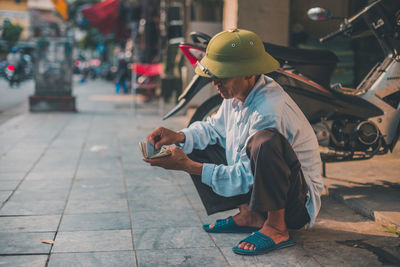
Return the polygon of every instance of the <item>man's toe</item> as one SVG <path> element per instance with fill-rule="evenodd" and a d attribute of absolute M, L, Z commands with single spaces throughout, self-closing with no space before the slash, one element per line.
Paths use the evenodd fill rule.
<path fill-rule="evenodd" d="M 243 242 L 239 244 L 238 247 L 239 248 L 245 250 L 251 250 L 251 251 L 255 250 L 255 245 L 250 243 L 244 242 Z"/>

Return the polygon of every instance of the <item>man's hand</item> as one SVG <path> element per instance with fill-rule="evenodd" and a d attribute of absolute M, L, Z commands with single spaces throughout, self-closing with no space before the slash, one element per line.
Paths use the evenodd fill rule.
<path fill-rule="evenodd" d="M 185 141 L 185 135 L 181 132 L 176 132 L 166 128 L 162 127 L 158 127 L 149 134 L 146 138 L 146 140 L 151 142 L 155 147 L 158 151 L 163 145 L 169 145 L 174 144 L 181 143 Z"/>
<path fill-rule="evenodd" d="M 171 147 L 166 148 L 171 151 L 171 155 L 165 157 L 153 159 L 148 159 L 144 158 L 143 160 L 148 163 L 152 166 L 156 166 L 172 170 L 180 170 L 185 171 L 191 174 L 201 175 L 202 171 L 202 164 L 191 160 L 187 156 L 180 148 L 175 146 L 171 146 Z"/>

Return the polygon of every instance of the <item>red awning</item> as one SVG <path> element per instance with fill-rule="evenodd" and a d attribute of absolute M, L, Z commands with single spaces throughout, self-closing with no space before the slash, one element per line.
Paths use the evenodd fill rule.
<path fill-rule="evenodd" d="M 81 11 L 84 16 L 89 22 L 92 25 L 98 29 L 102 33 L 105 35 L 112 33 L 116 26 L 118 21 L 119 8 L 120 0 L 106 0 L 106 1 L 91 5 L 82 9 Z"/>

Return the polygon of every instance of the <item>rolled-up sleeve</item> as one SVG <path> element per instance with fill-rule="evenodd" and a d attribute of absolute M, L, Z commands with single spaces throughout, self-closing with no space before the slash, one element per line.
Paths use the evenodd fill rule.
<path fill-rule="evenodd" d="M 232 165 L 228 165 L 203 164 L 202 183 L 203 183 L 211 187 L 214 192 L 220 195 L 227 197 L 248 193 L 254 182 L 252 171 L 251 173 L 250 159 L 246 156 L 245 147 L 241 153 L 240 160 L 236 163 Z"/>
<path fill-rule="evenodd" d="M 185 134 L 185 142 L 181 146 L 182 150 L 187 154 L 189 154 L 195 149 L 205 149 L 209 145 L 218 144 L 225 148 L 225 120 L 224 115 L 226 109 L 225 106 L 225 101 L 224 101 L 217 113 L 207 119 L 207 121 L 201 121 L 195 122 L 188 127 L 181 130 L 179 130 Z"/>

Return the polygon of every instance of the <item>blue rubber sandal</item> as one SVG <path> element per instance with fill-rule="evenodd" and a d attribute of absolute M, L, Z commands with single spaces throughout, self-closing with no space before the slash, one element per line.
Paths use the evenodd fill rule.
<path fill-rule="evenodd" d="M 210 224 L 207 224 L 203 225 L 203 229 L 208 232 L 213 233 L 250 233 L 258 230 L 261 228 L 249 227 L 242 227 L 237 225 L 234 221 L 232 217 L 231 216 L 225 219 L 221 219 L 217 220 L 213 228 L 210 228 Z"/>
<path fill-rule="evenodd" d="M 282 248 L 292 246 L 296 243 L 294 241 L 290 239 L 286 241 L 284 241 L 278 244 L 275 244 L 273 240 L 269 237 L 259 232 L 254 232 L 253 234 L 242 240 L 238 243 L 246 242 L 255 245 L 255 250 L 246 250 L 238 248 L 238 246 L 233 247 L 232 249 L 234 253 L 242 255 L 258 255 L 263 254 Z"/>

